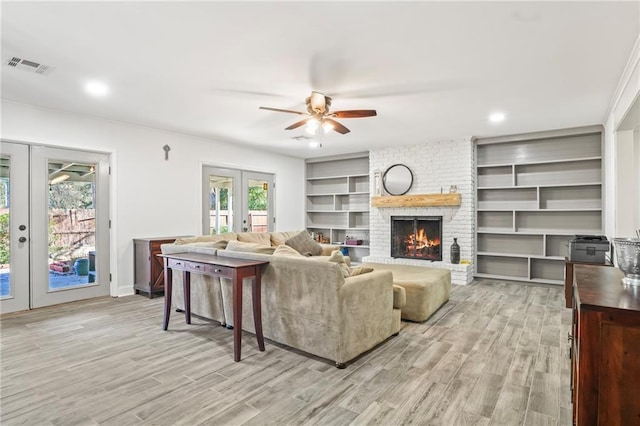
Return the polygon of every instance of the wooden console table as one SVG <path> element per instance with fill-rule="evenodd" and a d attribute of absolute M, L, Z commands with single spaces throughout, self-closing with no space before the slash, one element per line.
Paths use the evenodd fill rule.
<path fill-rule="evenodd" d="M 172 285 L 172 270 L 180 270 L 183 274 L 183 278 L 185 313 L 186 324 L 191 324 L 191 309 L 190 276 L 191 272 L 217 277 L 223 277 L 232 279 L 234 335 L 234 361 L 238 362 L 241 358 L 242 312 L 242 284 L 244 278 L 253 277 L 252 284 L 252 294 L 254 322 L 259 351 L 265 351 L 262 329 L 261 310 L 261 268 L 269 262 L 225 257 L 198 253 L 177 253 L 157 256 L 164 258 L 164 282 L 165 290 L 163 330 L 167 330 L 171 311 Z"/>

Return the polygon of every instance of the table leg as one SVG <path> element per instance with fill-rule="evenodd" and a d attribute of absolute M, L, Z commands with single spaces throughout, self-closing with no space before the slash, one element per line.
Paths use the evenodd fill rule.
<path fill-rule="evenodd" d="M 265 350 L 263 334 L 262 328 L 261 307 L 261 267 L 256 265 L 255 270 L 255 275 L 252 290 L 253 312 L 254 319 L 254 323 L 258 345 L 260 352 Z"/>
<path fill-rule="evenodd" d="M 163 330 L 167 330 L 170 317 L 171 310 L 172 288 L 172 269 L 168 267 L 168 259 L 164 257 L 164 311 L 163 326 Z"/>
<path fill-rule="evenodd" d="M 235 276 L 233 280 L 232 293 L 233 291 L 233 311 L 234 355 L 234 361 L 239 362 L 241 358 L 241 348 L 242 326 L 242 302 L 243 280 Z"/>
<path fill-rule="evenodd" d="M 185 316 L 186 324 L 191 324 L 191 304 L 190 281 L 190 271 L 183 271 L 183 290 L 184 296 Z"/>

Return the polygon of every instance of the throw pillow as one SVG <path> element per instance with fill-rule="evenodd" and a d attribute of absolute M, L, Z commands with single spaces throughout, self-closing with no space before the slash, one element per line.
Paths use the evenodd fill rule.
<path fill-rule="evenodd" d="M 237 240 L 242 242 L 253 243 L 269 246 L 271 245 L 270 234 L 267 232 L 243 232 L 237 234 Z"/>
<path fill-rule="evenodd" d="M 277 232 L 272 232 L 270 233 L 270 237 L 271 245 L 273 246 L 277 246 L 284 245 L 287 239 L 288 239 L 295 236 L 296 235 L 302 231 L 298 230 L 297 231 Z"/>
<path fill-rule="evenodd" d="M 277 256 L 299 257 L 305 257 L 293 248 L 286 245 L 280 245 L 275 248 L 275 250 L 273 254 Z"/>
<path fill-rule="evenodd" d="M 343 254 L 339 251 L 341 250 L 334 250 L 328 260 L 330 262 L 332 262 L 337 263 L 344 278 L 346 278 L 350 276 L 350 272 L 349 268 L 345 262 L 345 260 Z"/>
<path fill-rule="evenodd" d="M 350 269 L 350 276 L 354 276 L 363 274 L 371 272 L 375 269 L 367 267 L 366 267 L 354 267 Z"/>
<path fill-rule="evenodd" d="M 313 256 L 317 256 L 322 254 L 322 247 L 319 243 L 312 239 L 306 230 L 303 230 L 293 237 L 286 240 L 285 244 L 293 248 L 300 253 L 304 255 L 308 253 Z"/>
<path fill-rule="evenodd" d="M 232 240 L 227 245 L 226 249 L 231 251 L 246 252 L 265 254 L 273 254 L 275 249 L 274 247 L 253 243 L 244 242 Z"/>

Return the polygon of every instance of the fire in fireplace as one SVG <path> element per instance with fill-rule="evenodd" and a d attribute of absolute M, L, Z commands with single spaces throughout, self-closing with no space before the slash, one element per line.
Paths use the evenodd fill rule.
<path fill-rule="evenodd" d="M 421 259 L 435 261 L 442 261 L 442 255 L 441 243 L 442 235 L 442 216 L 391 216 L 391 257 L 396 258 L 400 258 Z"/>

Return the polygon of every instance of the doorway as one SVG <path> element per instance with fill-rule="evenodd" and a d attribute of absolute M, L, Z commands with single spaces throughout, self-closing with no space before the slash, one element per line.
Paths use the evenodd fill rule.
<path fill-rule="evenodd" d="M 267 173 L 203 166 L 203 235 L 219 234 L 227 232 L 269 232 L 274 230 L 275 219 L 274 214 L 274 175 Z"/>
<path fill-rule="evenodd" d="M 1 141 L 0 149 L 0 312 L 6 313 L 108 295 L 110 290 L 109 269 L 109 157 L 105 154 L 58 148 L 53 148 Z"/>

